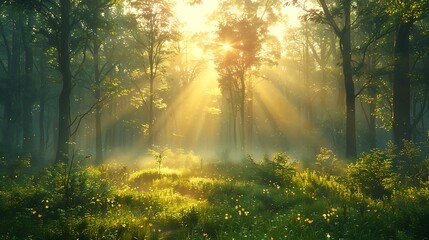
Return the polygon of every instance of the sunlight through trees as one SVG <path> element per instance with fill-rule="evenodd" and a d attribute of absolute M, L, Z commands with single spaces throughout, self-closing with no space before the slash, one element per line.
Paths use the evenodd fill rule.
<path fill-rule="evenodd" d="M 0 239 L 301 239 L 421 239 L 425 239 L 428 226 L 429 118 L 429 0 L 408 1 L 403 0 L 146 0 L 0 0 Z"/>

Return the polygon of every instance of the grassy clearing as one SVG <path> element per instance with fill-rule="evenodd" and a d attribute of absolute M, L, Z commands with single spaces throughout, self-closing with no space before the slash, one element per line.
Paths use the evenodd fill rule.
<path fill-rule="evenodd" d="M 373 152 L 363 156 L 359 160 L 344 167 L 332 153 L 323 149 L 315 161 L 314 168 L 297 170 L 294 162 L 284 153 L 257 161 L 249 157 L 238 163 L 222 163 L 207 165 L 202 169 L 198 167 L 189 168 L 184 171 L 171 168 L 158 168 L 132 169 L 116 164 L 89 167 L 77 162 L 72 167 L 58 164 L 35 174 L 17 172 L 14 176 L 4 175 L 0 182 L 0 239 L 425 239 L 429 223 L 429 184 L 418 176 L 401 175 L 401 171 L 394 171 L 385 152 Z M 418 168 L 424 168 L 423 160 Z"/>

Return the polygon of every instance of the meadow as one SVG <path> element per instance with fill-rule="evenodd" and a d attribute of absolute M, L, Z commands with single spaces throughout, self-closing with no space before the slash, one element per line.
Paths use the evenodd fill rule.
<path fill-rule="evenodd" d="M 29 158 L 19 157 L 11 164 L 3 159 L 0 186 L 0 239 L 428 239 L 429 219 L 429 203 L 428 160 L 421 147 L 410 143 L 405 150 L 396 155 L 392 149 L 375 150 L 362 155 L 354 162 L 343 162 L 331 150 L 322 148 L 312 161 L 304 163 L 292 158 L 286 153 L 279 153 L 259 159 L 247 156 L 240 161 L 207 161 L 190 152 L 171 150 L 163 155 L 153 151 L 153 163 L 148 166 L 126 165 L 116 162 L 95 166 L 91 164 L 89 159 L 77 154 L 67 164 L 59 163 L 47 168 L 36 170 L 30 166 Z"/>

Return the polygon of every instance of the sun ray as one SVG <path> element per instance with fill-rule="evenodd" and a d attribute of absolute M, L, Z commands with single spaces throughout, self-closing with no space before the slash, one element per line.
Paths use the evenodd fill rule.
<path fill-rule="evenodd" d="M 282 136 L 276 136 L 278 140 L 273 148 L 283 148 L 294 149 L 294 151 L 300 152 L 302 148 L 319 146 L 327 140 L 313 129 L 315 129 L 311 122 L 306 119 L 302 112 L 295 103 L 293 103 L 277 88 L 269 82 L 263 82 L 255 90 L 256 100 L 255 113 L 262 121 L 257 122 L 261 132 L 271 133 L 271 134 L 275 133 Z M 278 151 L 282 149 L 270 149 Z M 280 141 L 287 141 L 285 142 L 278 142 Z"/>

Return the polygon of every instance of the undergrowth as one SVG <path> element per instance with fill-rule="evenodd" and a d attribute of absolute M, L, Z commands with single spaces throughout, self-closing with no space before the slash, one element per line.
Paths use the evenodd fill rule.
<path fill-rule="evenodd" d="M 330 149 L 322 149 L 315 158 L 313 167 L 301 170 L 297 169 L 296 162 L 283 152 L 257 161 L 249 155 L 240 162 L 205 164 L 203 169 L 198 163 L 198 159 L 193 160 L 196 164 L 185 171 L 158 166 L 148 169 L 133 169 L 117 164 L 107 164 L 99 166 L 92 166 L 77 160 L 73 165 L 57 164 L 36 173 L 26 173 L 18 167 L 20 163 L 10 168 L 11 172 L 2 174 L 0 184 L 0 239 L 426 239 L 429 226 L 429 191 L 427 159 L 411 144 L 407 149 L 395 155 L 391 149 L 375 150 L 363 155 L 353 163 L 341 162 Z M 175 157 L 171 154 L 162 164 L 168 165 L 168 160 Z M 181 159 L 191 160 L 182 154 Z M 21 168 L 28 168 L 26 161 Z"/>

